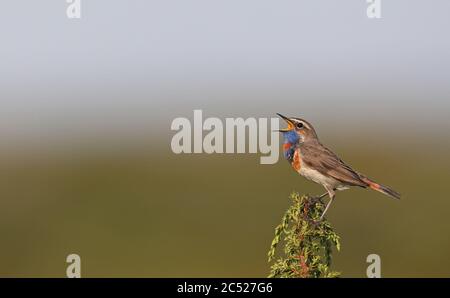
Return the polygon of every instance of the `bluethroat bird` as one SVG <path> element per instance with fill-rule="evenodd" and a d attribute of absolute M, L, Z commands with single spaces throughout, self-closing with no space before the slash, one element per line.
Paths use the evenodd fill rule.
<path fill-rule="evenodd" d="M 377 191 L 396 199 L 400 199 L 400 194 L 394 190 L 388 187 L 377 183 L 360 173 L 354 170 L 340 159 L 336 154 L 321 144 L 313 126 L 308 122 L 299 118 L 289 118 L 277 113 L 277 115 L 287 122 L 288 128 L 279 130 L 283 134 L 284 140 L 283 148 L 285 157 L 296 171 L 305 178 L 321 185 L 326 189 L 325 193 L 316 199 L 321 199 L 328 195 L 330 199 L 325 208 L 320 218 L 322 219 L 333 201 L 337 190 L 343 190 L 347 189 L 351 186 L 358 186 L 364 188 L 369 188 Z"/>

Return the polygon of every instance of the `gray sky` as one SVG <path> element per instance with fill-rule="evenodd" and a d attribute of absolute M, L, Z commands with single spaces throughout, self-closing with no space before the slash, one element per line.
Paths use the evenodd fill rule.
<path fill-rule="evenodd" d="M 250 0 L 164 0 L 159 1 L 137 0 L 82 0 L 82 19 L 68 20 L 65 13 L 67 2 L 50 0 L 12 0 L 2 2 L 0 13 L 1 42 L 0 53 L 0 136 L 3 140 L 28 139 L 49 135 L 55 136 L 110 131 L 116 134 L 151 134 L 162 128 L 167 129 L 174 116 L 192 116 L 192 109 L 204 109 L 206 115 L 235 117 L 244 116 L 264 117 L 279 112 L 304 117 L 318 122 L 363 123 L 369 126 L 382 123 L 407 130 L 420 119 L 428 129 L 438 128 L 447 131 L 450 127 L 449 113 L 450 81 L 449 1 L 382 0 L 382 20 L 369 20 L 366 15 L 367 2 L 363 0 L 338 1 L 334 0 L 284 1 Z"/>

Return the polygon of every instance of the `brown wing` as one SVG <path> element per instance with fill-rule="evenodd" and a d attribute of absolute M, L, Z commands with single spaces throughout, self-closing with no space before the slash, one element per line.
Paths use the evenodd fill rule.
<path fill-rule="evenodd" d="M 367 185 L 353 169 L 342 161 L 338 156 L 318 142 L 317 143 L 311 144 L 306 143 L 302 144 L 300 148 L 302 157 L 302 162 L 306 165 L 315 169 L 321 173 L 330 176 L 339 181 L 345 184 L 355 186 L 367 187 Z"/>

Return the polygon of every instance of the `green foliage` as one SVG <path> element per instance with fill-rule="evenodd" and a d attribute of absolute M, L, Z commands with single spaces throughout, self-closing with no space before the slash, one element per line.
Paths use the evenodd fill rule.
<path fill-rule="evenodd" d="M 271 267 L 271 271 L 269 277 L 284 277 L 288 278 L 297 277 L 338 277 L 341 273 L 330 270 L 333 246 L 340 250 L 339 236 L 333 230 L 330 223 L 324 218 L 322 221 L 319 220 L 325 206 L 320 200 L 306 196 L 301 196 L 297 193 L 292 193 L 290 197 L 293 201 L 293 205 L 289 207 L 282 219 L 282 223 L 275 228 L 275 235 L 268 253 L 269 263 L 274 259 L 277 246 L 283 239 L 284 247 L 284 256 L 277 259 Z"/>

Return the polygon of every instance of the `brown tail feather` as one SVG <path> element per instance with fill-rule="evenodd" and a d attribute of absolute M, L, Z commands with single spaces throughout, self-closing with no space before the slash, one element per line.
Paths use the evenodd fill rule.
<path fill-rule="evenodd" d="M 399 193 L 392 189 L 386 186 L 384 186 L 373 181 L 368 178 L 365 177 L 361 177 L 363 181 L 367 183 L 369 188 L 373 189 L 386 195 L 396 199 L 400 199 L 401 196 L 400 193 Z"/>

